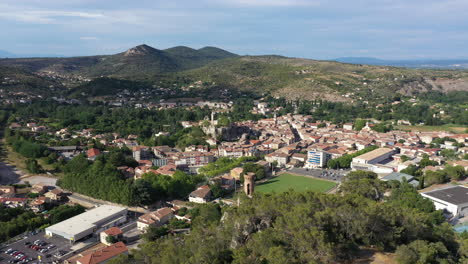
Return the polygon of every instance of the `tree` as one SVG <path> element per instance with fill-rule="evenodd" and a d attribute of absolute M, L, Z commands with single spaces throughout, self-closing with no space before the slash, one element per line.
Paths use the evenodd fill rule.
<path fill-rule="evenodd" d="M 223 196 L 224 192 L 222 188 L 220 183 L 219 182 L 215 182 L 217 183 L 210 185 L 210 188 L 213 198 L 215 198 L 215 199 Z"/>
<path fill-rule="evenodd" d="M 401 155 L 400 159 L 401 159 L 402 162 L 405 162 L 409 160 L 409 157 L 405 155 Z"/>
<path fill-rule="evenodd" d="M 149 225 L 145 232 L 142 236 L 143 239 L 148 242 L 153 241 L 154 241 L 159 238 L 166 235 L 168 233 L 168 229 L 165 227 L 164 226 L 160 227 L 152 225 Z"/>
<path fill-rule="evenodd" d="M 449 179 L 446 172 L 441 170 L 442 171 L 426 171 L 425 175 L 424 176 L 426 185 L 429 186 L 433 184 L 439 184 L 447 182 Z"/>
<path fill-rule="evenodd" d="M 463 167 L 459 165 L 457 166 L 453 166 L 447 165 L 444 169 L 448 177 L 452 180 L 456 181 L 464 179 L 466 176 L 466 172 Z"/>
<path fill-rule="evenodd" d="M 452 149 L 443 149 L 442 151 L 441 149 L 440 155 L 444 157 L 448 160 L 454 160 L 458 159 L 458 155 L 456 151 Z"/>
<path fill-rule="evenodd" d="M 154 192 L 151 185 L 148 181 L 140 179 L 139 179 L 134 182 L 133 187 L 133 192 L 134 196 L 133 198 L 133 202 L 138 205 L 147 205 L 151 204 L 154 200 L 153 198 L 154 196 L 153 192 Z"/>
<path fill-rule="evenodd" d="M 418 176 L 419 173 L 420 175 L 420 172 L 417 166 L 413 165 L 409 165 L 408 167 L 400 171 L 402 173 L 403 173 L 414 176 Z"/>
<path fill-rule="evenodd" d="M 118 240 L 115 236 L 109 235 L 105 237 L 107 238 L 105 239 L 107 243 L 112 244 L 117 243 L 118 241 Z"/>
<path fill-rule="evenodd" d="M 435 263 L 433 264 L 444 263 L 450 263 L 449 252 L 443 243 L 439 242 L 433 243 L 427 241 L 421 240 L 417 240 L 407 245 L 402 245 L 396 250 L 395 255 L 397 261 L 402 264 L 428 264 Z"/>
<path fill-rule="evenodd" d="M 27 159 L 25 162 L 27 170 L 31 173 L 39 173 L 41 171 L 41 167 L 38 163 L 36 159 Z"/>
<path fill-rule="evenodd" d="M 384 182 L 380 181 L 375 173 L 367 171 L 361 171 L 353 171 L 347 174 L 343 180 L 342 184 L 340 186 L 340 192 L 346 194 L 355 194 L 371 199 L 376 200 L 380 200 L 383 196 L 386 187 Z"/>
<path fill-rule="evenodd" d="M 367 120 L 360 119 L 356 119 L 354 123 L 354 130 L 359 131 L 366 126 Z"/>

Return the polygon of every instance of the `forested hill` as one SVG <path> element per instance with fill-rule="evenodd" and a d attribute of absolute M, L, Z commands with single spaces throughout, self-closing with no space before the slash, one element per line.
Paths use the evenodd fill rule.
<path fill-rule="evenodd" d="M 221 49 L 213 47 L 205 47 L 197 50 L 187 47 L 180 46 L 164 50 L 160 50 L 143 44 L 132 48 L 124 52 L 112 55 L 105 55 L 78 57 L 60 58 L 22 58 L 0 59 L 0 65 L 19 67 L 32 72 L 54 72 L 58 74 L 69 75 L 82 75 L 86 77 L 95 77 L 104 76 L 121 77 L 125 78 L 135 76 L 140 76 L 148 74 L 158 74 L 185 70 L 203 66 L 213 61 L 237 56 L 237 55 Z"/>
<path fill-rule="evenodd" d="M 280 194 L 264 195 L 255 195 L 253 199 L 243 199 L 239 207 L 221 208 L 217 205 L 211 204 L 203 205 L 193 214 L 192 229 L 190 235 L 171 235 L 146 242 L 129 256 L 122 256 L 112 261 L 111 264 L 136 263 L 220 263 L 267 263 L 271 264 L 330 263 L 369 263 L 356 261 L 364 251 L 386 252 L 398 263 L 466 263 L 468 240 L 466 236 L 456 236 L 450 225 L 446 223 L 440 211 L 435 211 L 434 205 L 417 193 L 415 189 L 407 184 L 401 186 L 393 185 L 391 197 L 381 198 L 385 187 L 382 182 L 361 175 L 351 180 L 342 195 L 325 194 L 312 192 L 298 193 L 292 191 Z"/>

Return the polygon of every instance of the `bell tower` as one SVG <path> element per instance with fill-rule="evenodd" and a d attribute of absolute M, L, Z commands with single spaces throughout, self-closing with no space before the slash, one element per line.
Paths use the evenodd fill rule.
<path fill-rule="evenodd" d="M 244 190 L 247 196 L 251 198 L 252 198 L 254 190 L 255 182 L 255 173 L 250 172 L 245 175 L 244 176 Z"/>

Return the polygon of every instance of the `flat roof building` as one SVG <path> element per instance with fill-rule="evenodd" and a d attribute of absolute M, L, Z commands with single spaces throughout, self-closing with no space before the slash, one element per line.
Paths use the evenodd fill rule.
<path fill-rule="evenodd" d="M 93 234 L 99 234 L 100 232 L 109 228 L 125 222 L 127 214 L 127 209 L 122 207 L 107 205 L 102 205 L 88 211 L 51 226 L 45 229 L 47 236 L 60 236 L 71 241 L 76 241 Z"/>
<path fill-rule="evenodd" d="M 384 168 L 379 168 L 377 164 L 388 159 L 390 159 L 395 152 L 391 149 L 387 148 L 379 148 L 372 151 L 363 154 L 352 159 L 351 168 L 354 170 L 364 170 L 373 171 L 377 173 L 382 173 L 387 171 L 391 172 L 391 169 L 388 170 Z"/>
<path fill-rule="evenodd" d="M 451 213 L 455 216 L 462 217 L 468 215 L 468 188 L 460 186 L 456 186 L 443 189 L 421 193 L 422 196 L 428 198 L 434 202 L 436 209 L 445 210 Z"/>

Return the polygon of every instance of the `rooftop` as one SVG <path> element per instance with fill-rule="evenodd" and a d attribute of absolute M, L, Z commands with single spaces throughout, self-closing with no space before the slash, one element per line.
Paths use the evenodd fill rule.
<path fill-rule="evenodd" d="M 430 191 L 422 194 L 453 204 L 458 205 L 468 203 L 468 188 L 460 186 L 456 186 L 440 190 Z"/>
<path fill-rule="evenodd" d="M 126 246 L 123 242 L 117 242 L 117 243 L 96 251 L 90 254 L 84 256 L 77 260 L 77 263 L 86 264 L 96 264 L 101 263 L 114 257 L 118 255 L 128 251 L 128 250 Z"/>
<path fill-rule="evenodd" d="M 366 161 L 372 160 L 378 157 L 389 153 L 393 151 L 392 149 L 386 148 L 379 148 L 374 150 L 363 154 L 359 156 L 355 157 L 355 159 L 359 159 L 368 160 Z"/>
<path fill-rule="evenodd" d="M 78 234 L 89 229 L 92 229 L 95 225 L 95 224 L 104 219 L 119 213 L 123 213 L 127 210 L 126 208 L 108 205 L 102 205 L 98 207 L 78 215 L 56 224 L 45 229 L 55 233 Z"/>

